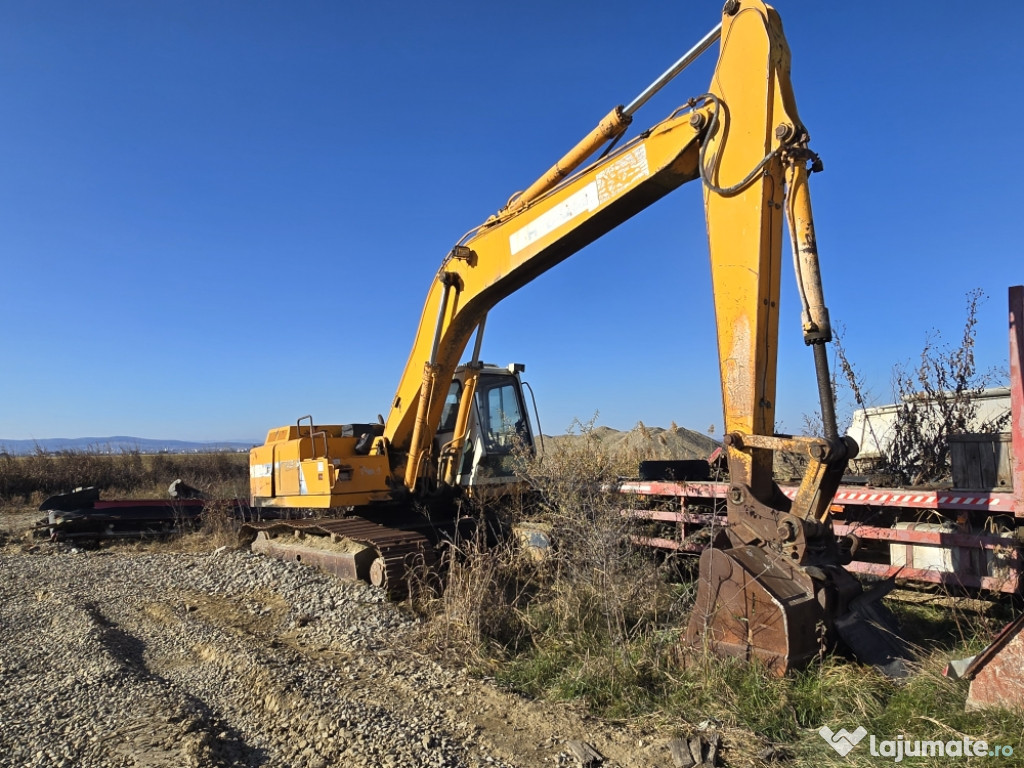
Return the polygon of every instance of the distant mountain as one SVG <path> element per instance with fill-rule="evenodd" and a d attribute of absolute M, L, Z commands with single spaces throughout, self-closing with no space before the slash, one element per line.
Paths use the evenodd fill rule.
<path fill-rule="evenodd" d="M 73 451 L 107 453 L 117 453 L 136 450 L 142 453 L 178 453 L 247 451 L 259 441 L 212 441 L 204 442 L 152 439 L 124 436 L 105 437 L 55 438 L 32 440 L 12 440 L 0 438 L 0 451 L 13 455 L 24 455 L 33 453 L 38 449 L 48 452 Z"/>

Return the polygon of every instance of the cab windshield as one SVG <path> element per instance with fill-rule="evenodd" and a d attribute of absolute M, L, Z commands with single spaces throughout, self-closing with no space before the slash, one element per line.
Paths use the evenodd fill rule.
<path fill-rule="evenodd" d="M 518 441 L 529 441 L 529 433 L 526 424 L 526 418 L 515 380 L 504 376 L 481 376 L 476 394 L 477 404 L 481 421 L 481 430 L 487 451 L 493 453 L 510 453 Z"/>

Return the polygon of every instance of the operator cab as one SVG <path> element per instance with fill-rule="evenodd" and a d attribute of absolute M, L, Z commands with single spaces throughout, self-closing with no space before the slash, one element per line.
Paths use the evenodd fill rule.
<path fill-rule="evenodd" d="M 445 446 L 455 438 L 456 425 L 463 394 L 471 377 L 476 376 L 475 391 L 471 405 L 465 443 L 455 482 L 462 487 L 507 484 L 515 479 L 514 463 L 517 456 L 532 455 L 534 451 L 534 436 L 525 402 L 520 374 L 526 368 L 521 364 L 510 364 L 507 368 L 484 364 L 479 366 L 463 365 L 457 368 L 445 402 L 437 435 L 438 446 Z"/>

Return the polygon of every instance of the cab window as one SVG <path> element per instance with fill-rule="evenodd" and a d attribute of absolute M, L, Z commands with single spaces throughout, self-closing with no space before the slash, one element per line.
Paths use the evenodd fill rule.
<path fill-rule="evenodd" d="M 489 451 L 498 450 L 504 452 L 510 451 L 515 444 L 517 435 L 527 435 L 526 426 L 517 388 L 512 382 L 483 388 L 478 393 L 478 404 L 483 422 L 485 443 Z"/>
<path fill-rule="evenodd" d="M 440 425 L 438 429 L 439 433 L 453 432 L 455 428 L 460 404 L 462 388 L 462 383 L 456 380 L 451 385 L 443 407 Z"/>

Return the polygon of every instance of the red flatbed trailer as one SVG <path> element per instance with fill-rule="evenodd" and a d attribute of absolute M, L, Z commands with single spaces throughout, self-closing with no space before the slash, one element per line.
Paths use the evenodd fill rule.
<path fill-rule="evenodd" d="M 957 489 L 881 488 L 857 485 L 840 486 L 833 500 L 832 513 L 836 535 L 855 535 L 862 542 L 853 562 L 846 567 L 851 571 L 884 578 L 893 576 L 911 582 L 1016 594 L 1024 592 L 1024 553 L 1024 356 L 1024 285 L 1009 288 L 1010 448 L 1010 482 L 1006 488 L 977 490 Z M 708 531 L 725 526 L 724 500 L 730 486 L 723 482 L 624 481 L 617 487 L 621 493 L 634 496 L 636 503 L 626 513 L 661 526 L 661 530 L 636 537 L 643 544 L 665 550 L 698 553 L 709 543 Z M 792 498 L 798 488 L 784 485 L 781 490 Z"/>

